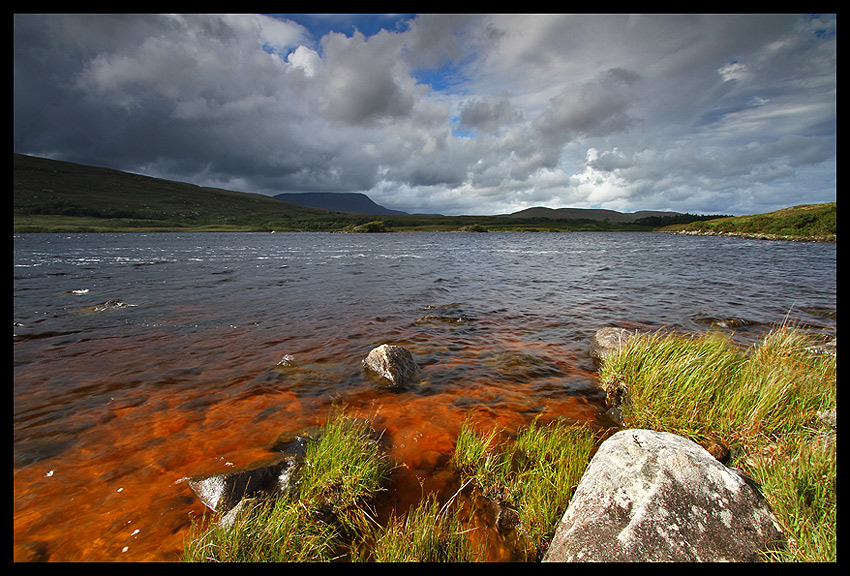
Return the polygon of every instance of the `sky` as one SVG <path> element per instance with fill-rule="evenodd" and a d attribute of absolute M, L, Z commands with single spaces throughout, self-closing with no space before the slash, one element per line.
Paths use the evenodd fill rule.
<path fill-rule="evenodd" d="M 286 192 L 358 192 L 386 207 L 407 212 L 479 215 L 506 214 L 534 206 L 600 208 L 622 211 L 661 210 L 706 214 L 754 214 L 794 205 L 836 201 L 836 15 L 757 14 L 751 15 L 468 14 L 66 15 L 14 15 L 14 151 L 233 190 L 271 195 Z"/>

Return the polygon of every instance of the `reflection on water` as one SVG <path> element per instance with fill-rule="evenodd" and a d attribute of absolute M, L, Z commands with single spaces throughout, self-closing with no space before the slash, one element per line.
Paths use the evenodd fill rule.
<path fill-rule="evenodd" d="M 392 457 L 404 465 L 394 478 L 393 505 L 402 509 L 425 490 L 445 490 L 451 481 L 444 465 L 463 421 L 468 415 L 511 431 L 535 419 L 565 418 L 607 426 L 589 347 L 590 336 L 603 325 L 693 331 L 724 328 L 746 344 L 783 319 L 835 333 L 835 245 L 621 233 L 418 234 L 288 234 L 20 235 L 14 239 L 14 556 L 16 560 L 174 560 L 192 519 L 204 510 L 182 479 L 263 460 L 275 437 L 323 422 L 336 402 L 372 420 L 384 433 Z M 359 365 L 371 348 L 383 343 L 406 345 L 422 368 L 422 382 L 401 392 L 377 388 Z"/>

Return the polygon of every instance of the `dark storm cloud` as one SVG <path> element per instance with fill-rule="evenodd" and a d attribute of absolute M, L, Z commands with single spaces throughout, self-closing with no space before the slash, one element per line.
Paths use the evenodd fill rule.
<path fill-rule="evenodd" d="M 503 213 L 534 205 L 752 213 L 791 204 L 835 200 L 836 42 L 835 16 L 775 15 L 614 15 L 434 15 L 390 17 L 358 22 L 329 18 L 205 15 L 16 15 L 14 22 L 14 151 L 100 165 L 251 192 L 316 191 L 363 191 L 383 205 L 410 211 L 457 213 Z"/>

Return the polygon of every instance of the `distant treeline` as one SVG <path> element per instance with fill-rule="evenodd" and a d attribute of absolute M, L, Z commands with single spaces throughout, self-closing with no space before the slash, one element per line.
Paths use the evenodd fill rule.
<path fill-rule="evenodd" d="M 686 213 L 667 216 L 652 216 L 636 219 L 633 223 L 646 226 L 658 227 L 704 221 L 730 217 L 732 215 L 699 215 Z"/>

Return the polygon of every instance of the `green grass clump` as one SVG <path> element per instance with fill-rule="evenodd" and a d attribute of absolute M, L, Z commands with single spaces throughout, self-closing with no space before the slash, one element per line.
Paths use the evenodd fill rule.
<path fill-rule="evenodd" d="M 432 494 L 427 496 L 403 518 L 394 516 L 387 525 L 377 533 L 371 555 L 365 555 L 354 560 L 358 561 L 369 560 L 377 562 L 470 562 L 483 560 L 483 548 L 474 549 L 467 538 L 466 519 L 462 514 L 459 506 L 454 505 L 451 499 L 444 507 L 439 504 L 435 496 Z"/>
<path fill-rule="evenodd" d="M 714 332 L 695 337 L 660 333 L 632 336 L 621 354 L 607 358 L 600 369 L 600 384 L 610 394 L 617 389 L 619 395 L 627 397 L 627 401 L 621 408 L 629 427 L 662 430 L 699 440 L 703 429 L 702 423 L 713 420 L 713 412 L 720 406 L 725 406 L 730 392 L 727 384 L 744 362 L 744 357 L 726 336 Z"/>
<path fill-rule="evenodd" d="M 474 430 L 471 422 L 466 421 L 459 436 L 453 457 L 455 463 L 465 477 L 474 481 L 485 497 L 497 503 L 498 507 L 515 516 L 517 532 L 528 560 L 538 558 L 551 538 L 599 441 L 598 436 L 586 426 L 557 421 L 541 426 L 536 422 L 519 431 L 514 442 L 497 443 L 497 430 L 482 435 Z"/>
<path fill-rule="evenodd" d="M 720 433 L 728 442 L 744 445 L 756 444 L 760 439 L 798 430 L 814 419 L 818 411 L 830 409 L 836 404 L 836 359 L 834 355 L 811 352 L 819 343 L 809 334 L 785 326 L 768 334 L 747 351 L 734 344 L 730 336 L 715 332 L 710 332 L 694 336 L 659 332 L 631 337 L 620 353 L 607 357 L 600 368 L 600 383 L 608 392 L 619 388 L 628 398 L 621 408 L 626 426 L 668 431 L 700 441 Z"/>
<path fill-rule="evenodd" d="M 787 435 L 774 445 L 751 457 L 748 463 L 748 469 L 768 497 L 770 504 L 786 533 L 792 536 L 788 549 L 771 551 L 767 559 L 774 561 L 823 562 L 834 562 L 837 557 L 837 468 L 836 445 L 834 438 L 826 437 L 812 439 L 810 435 Z"/>
<path fill-rule="evenodd" d="M 332 516 L 348 531 L 359 531 L 373 521 L 364 501 L 370 499 L 382 489 L 390 467 L 376 441 L 371 438 L 371 432 L 368 422 L 339 415 L 331 418 L 318 441 L 308 445 L 303 462 L 299 469 L 299 491 L 301 501 L 315 503 Z"/>
<path fill-rule="evenodd" d="M 183 562 L 313 562 L 333 560 L 342 541 L 337 530 L 331 525 L 318 519 L 310 509 L 287 497 L 282 496 L 274 500 L 250 502 L 239 512 L 231 525 L 214 522 L 206 530 L 199 524 L 193 524 L 188 535 L 182 558 Z"/>
<path fill-rule="evenodd" d="M 747 471 L 759 484 L 791 542 L 781 559 L 835 561 L 835 502 L 836 460 L 835 445 L 817 414 L 836 407 L 836 356 L 822 351 L 816 336 L 784 325 L 764 336 L 760 342 L 745 350 L 733 344 L 730 336 L 711 333 L 691 336 L 659 332 L 631 337 L 619 353 L 606 357 L 600 368 L 600 381 L 604 388 L 625 398 L 621 408 L 625 428 L 643 428 L 677 433 L 701 443 L 719 439 L 731 449 L 731 464 Z"/>
<path fill-rule="evenodd" d="M 362 534 L 371 530 L 370 522 L 374 522 L 370 505 L 376 493 L 381 490 L 390 470 L 390 464 L 373 438 L 367 422 L 352 418 L 339 411 L 330 418 L 320 438 L 308 446 L 303 460 L 298 468 L 297 496 L 281 495 L 273 500 L 250 503 L 238 513 L 231 527 L 223 526 L 217 517 L 206 532 L 200 525 L 194 525 L 184 549 L 184 560 L 223 562 L 255 561 L 326 561 L 340 555 Z"/>

